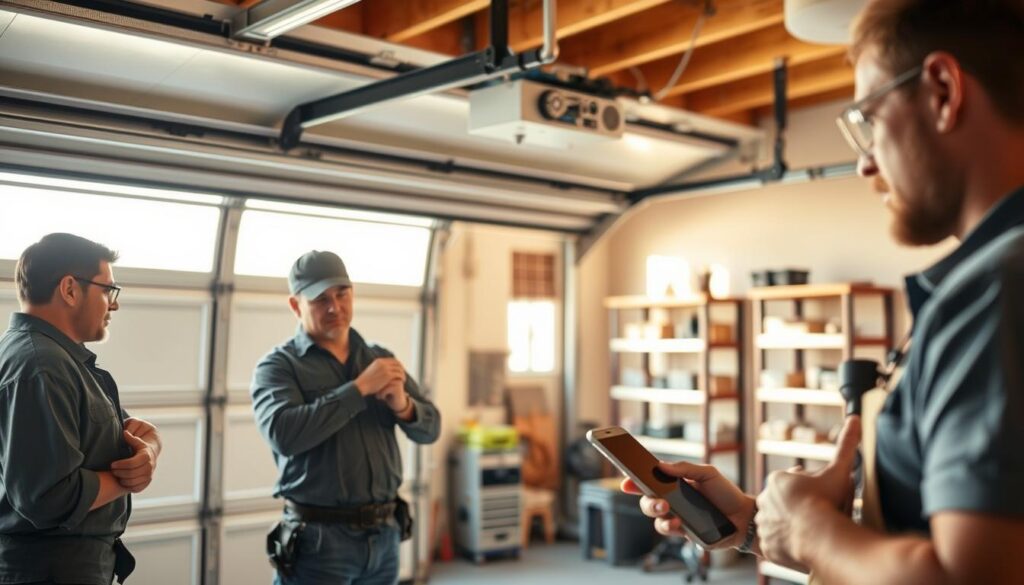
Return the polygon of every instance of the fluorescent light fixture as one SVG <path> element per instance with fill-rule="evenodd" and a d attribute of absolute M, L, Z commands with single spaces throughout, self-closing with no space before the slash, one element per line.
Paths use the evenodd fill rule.
<path fill-rule="evenodd" d="M 267 41 L 301 26 L 355 3 L 360 0 L 264 0 L 255 6 L 237 15 L 232 22 L 232 37 L 253 40 Z"/>

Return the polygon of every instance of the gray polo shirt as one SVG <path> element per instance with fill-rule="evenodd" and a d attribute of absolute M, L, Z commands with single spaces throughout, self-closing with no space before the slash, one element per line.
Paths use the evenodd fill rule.
<path fill-rule="evenodd" d="M 132 454 L 122 435 L 124 415 L 112 377 L 94 364 L 97 356 L 45 321 L 26 314 L 14 313 L 9 328 L 0 339 L 0 583 L 24 583 L 50 579 L 59 583 L 110 585 L 114 563 L 113 541 L 124 531 L 130 513 L 130 498 L 124 496 L 94 511 L 88 511 L 100 488 L 96 472 L 108 470 L 112 462 Z"/>
<path fill-rule="evenodd" d="M 349 329 L 350 354 L 346 364 L 341 363 L 330 353 L 317 345 L 300 327 L 294 338 L 275 348 L 261 360 L 255 369 L 251 392 L 256 421 L 261 433 L 272 449 L 280 473 L 274 494 L 307 505 L 327 507 L 348 507 L 393 501 L 402 479 L 402 466 L 395 433 L 396 424 L 413 442 L 428 444 L 436 441 L 440 432 L 440 415 L 435 406 L 423 396 L 412 376 L 407 376 L 405 388 L 416 406 L 414 420 L 401 422 L 384 402 L 371 396 L 363 398 L 353 381 L 376 357 L 392 357 L 391 353 L 379 346 L 367 344 L 354 329 Z"/>
<path fill-rule="evenodd" d="M 913 343 L 904 375 L 888 398 L 878 421 L 876 459 L 883 515 L 890 531 L 929 533 L 929 517 L 938 512 L 954 510 L 1024 518 L 1024 188 L 1002 199 L 952 254 L 925 272 L 907 278 L 907 292 L 914 318 Z"/>

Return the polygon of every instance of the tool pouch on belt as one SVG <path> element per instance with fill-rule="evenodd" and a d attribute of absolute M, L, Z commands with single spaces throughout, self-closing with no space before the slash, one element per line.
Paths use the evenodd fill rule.
<path fill-rule="evenodd" d="M 413 533 L 413 528 L 414 522 L 410 510 L 409 505 L 404 499 L 396 496 L 395 518 L 400 530 L 401 542 L 411 538 Z"/>
<path fill-rule="evenodd" d="M 116 538 L 114 542 L 115 561 L 114 568 L 114 574 L 118 584 L 123 584 L 125 580 L 134 570 L 136 566 L 136 561 L 134 557 L 128 550 L 120 538 Z"/>
<path fill-rule="evenodd" d="M 284 519 L 277 523 L 267 535 L 266 548 L 270 564 L 283 576 L 291 576 L 295 565 L 297 540 L 305 524 L 296 520 Z"/>

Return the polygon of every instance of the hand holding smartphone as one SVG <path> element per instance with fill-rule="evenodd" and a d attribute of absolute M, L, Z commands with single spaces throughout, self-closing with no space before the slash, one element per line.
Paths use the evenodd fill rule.
<path fill-rule="evenodd" d="M 687 533 L 694 541 L 705 547 L 710 547 L 736 533 L 736 527 L 724 514 L 686 481 L 669 476 L 658 468 L 658 459 L 646 449 L 627 431 L 620 427 L 615 426 L 590 430 L 586 438 L 625 475 L 631 479 L 646 495 L 666 500 L 673 514 L 680 518 Z"/>

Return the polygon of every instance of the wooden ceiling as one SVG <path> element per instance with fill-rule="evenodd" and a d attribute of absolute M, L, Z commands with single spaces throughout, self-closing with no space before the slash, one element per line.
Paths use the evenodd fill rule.
<path fill-rule="evenodd" d="M 772 72 L 777 58 L 786 58 L 789 65 L 789 104 L 793 109 L 853 95 L 853 73 L 845 58 L 845 47 L 816 45 L 798 41 L 787 33 L 783 24 L 783 0 L 714 0 L 715 14 L 704 21 L 689 66 L 660 103 L 743 123 L 751 123 L 771 109 L 773 97 Z M 690 47 L 693 29 L 704 6 L 704 0 L 557 0 L 557 31 L 560 47 L 559 64 L 586 69 L 591 77 L 607 77 L 620 86 L 656 92 L 665 87 L 685 51 Z M 450 55 L 458 55 L 487 45 L 489 0 L 364 0 L 320 20 L 317 24 Z M 542 44 L 541 0 L 510 0 L 509 40 L 513 50 L 522 51 Z M 220 0 L 248 8 L 259 0 Z"/>

